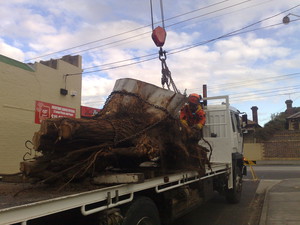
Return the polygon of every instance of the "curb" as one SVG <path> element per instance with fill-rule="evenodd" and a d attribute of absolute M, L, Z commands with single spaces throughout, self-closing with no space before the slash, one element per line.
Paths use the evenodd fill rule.
<path fill-rule="evenodd" d="M 260 218 L 259 225 L 266 225 L 268 212 L 269 204 L 268 200 L 269 198 L 269 193 L 267 189 L 264 197 L 264 200 L 263 207 Z"/>
<path fill-rule="evenodd" d="M 265 187 L 265 191 L 264 192 L 265 196 L 264 197 L 264 201 L 262 211 L 261 213 L 259 225 L 267 225 L 268 212 L 269 206 L 269 192 L 273 187 L 282 182 L 282 180 L 264 180 L 266 181 L 261 180 L 260 182 L 269 182 L 270 184 Z M 259 188 L 260 187 L 256 188 L 259 189 Z M 263 186 L 262 184 L 261 186 Z"/>

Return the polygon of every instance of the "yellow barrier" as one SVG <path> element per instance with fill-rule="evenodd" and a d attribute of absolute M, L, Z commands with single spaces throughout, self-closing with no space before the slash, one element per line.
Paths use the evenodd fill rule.
<path fill-rule="evenodd" d="M 245 157 L 244 160 L 244 165 L 248 165 L 250 168 L 251 173 L 252 175 L 252 179 L 256 181 L 257 180 L 259 179 L 256 174 L 254 170 L 253 169 L 252 165 L 256 165 L 256 161 L 254 160 L 247 160 Z"/>
<path fill-rule="evenodd" d="M 256 165 L 256 161 L 252 160 L 244 160 L 244 165 Z"/>

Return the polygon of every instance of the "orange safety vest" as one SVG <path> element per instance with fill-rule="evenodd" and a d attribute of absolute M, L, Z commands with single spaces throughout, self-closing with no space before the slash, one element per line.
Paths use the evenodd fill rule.
<path fill-rule="evenodd" d="M 187 125 L 191 127 L 195 125 L 199 127 L 201 129 L 204 125 L 206 121 L 206 118 L 205 113 L 201 106 L 199 104 L 195 113 L 191 112 L 189 105 L 185 105 L 181 110 L 180 115 L 180 119 L 182 123 Z"/>

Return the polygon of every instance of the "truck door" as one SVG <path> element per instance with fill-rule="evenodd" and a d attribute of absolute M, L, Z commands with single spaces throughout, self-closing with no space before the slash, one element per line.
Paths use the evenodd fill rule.
<path fill-rule="evenodd" d="M 243 149 L 243 143 L 242 130 L 240 125 L 240 121 L 239 114 L 235 112 L 231 111 L 232 131 L 233 130 L 233 146 L 236 152 L 242 153 Z"/>

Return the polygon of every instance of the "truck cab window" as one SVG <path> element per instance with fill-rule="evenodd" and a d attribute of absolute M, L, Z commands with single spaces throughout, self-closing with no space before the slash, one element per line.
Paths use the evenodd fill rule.
<path fill-rule="evenodd" d="M 235 114 L 237 129 L 237 131 L 241 134 L 242 134 L 241 123 L 241 119 L 239 115 L 237 114 Z"/>
<path fill-rule="evenodd" d="M 236 119 L 233 112 L 231 112 L 231 120 L 232 128 L 233 132 L 236 132 Z"/>

